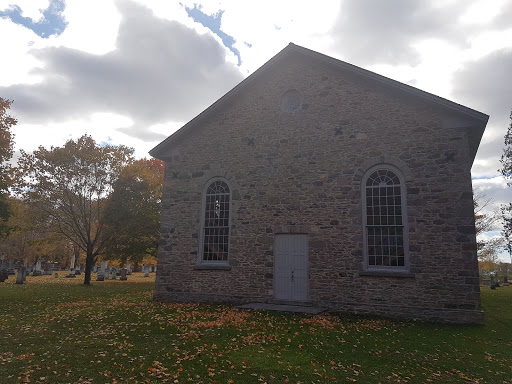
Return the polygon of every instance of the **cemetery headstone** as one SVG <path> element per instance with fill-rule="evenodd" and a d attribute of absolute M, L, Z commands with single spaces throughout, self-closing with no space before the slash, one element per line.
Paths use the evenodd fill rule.
<path fill-rule="evenodd" d="M 132 273 L 132 269 L 130 264 L 128 263 L 126 267 L 127 273 L 127 275 L 131 275 Z"/>
<path fill-rule="evenodd" d="M 119 272 L 121 272 L 120 279 L 122 281 L 126 281 L 127 279 L 127 270 L 128 269 L 124 268 Z"/>
<path fill-rule="evenodd" d="M 51 263 L 47 262 L 48 263 L 45 263 L 43 270 L 43 275 L 51 275 L 52 273 L 51 271 L 52 267 Z"/>
<path fill-rule="evenodd" d="M 97 281 L 104 281 L 105 279 L 105 275 L 107 266 L 107 262 L 102 260 L 100 268 L 98 271 L 97 276 Z"/>
<path fill-rule="evenodd" d="M 35 270 L 33 272 L 33 276 L 40 276 L 42 274 L 41 271 L 41 262 L 39 261 L 37 261 L 35 266 Z"/>
<path fill-rule="evenodd" d="M 7 271 L 8 275 L 15 275 L 14 262 L 11 260 L 9 260 L 8 263 Z"/>
<path fill-rule="evenodd" d="M 64 277 L 69 278 L 75 278 L 75 271 L 71 268 L 69 268 L 68 271 L 67 275 Z"/>
<path fill-rule="evenodd" d="M 21 266 L 20 266 L 18 270 L 17 275 L 16 284 L 23 284 L 24 282 L 24 273 L 25 267 Z"/>
<path fill-rule="evenodd" d="M 75 276 L 75 268 L 76 256 L 72 254 L 70 262 L 70 267 L 66 276 L 64 277 L 69 278 L 74 278 Z"/>

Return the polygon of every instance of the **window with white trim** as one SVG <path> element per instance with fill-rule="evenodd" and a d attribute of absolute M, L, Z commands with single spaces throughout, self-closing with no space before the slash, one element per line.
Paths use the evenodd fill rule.
<path fill-rule="evenodd" d="M 364 217 L 366 249 L 366 261 L 368 269 L 404 269 L 408 267 L 406 240 L 405 192 L 405 186 L 396 172 L 387 167 L 383 167 L 369 172 L 368 176 L 364 180 Z"/>
<path fill-rule="evenodd" d="M 208 186 L 205 191 L 203 200 L 202 243 L 202 254 L 201 259 L 203 263 L 213 263 L 222 262 L 227 263 L 229 250 L 230 226 L 230 206 L 231 194 L 230 189 L 226 182 L 222 180 L 213 180 Z"/>

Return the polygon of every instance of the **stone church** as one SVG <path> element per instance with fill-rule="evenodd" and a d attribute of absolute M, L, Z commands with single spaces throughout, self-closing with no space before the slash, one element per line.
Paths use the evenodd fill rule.
<path fill-rule="evenodd" d="M 345 312 L 455 323 L 482 323 L 472 195 L 471 167 L 488 119 L 487 115 L 437 96 L 291 43 L 260 68 L 195 118 L 150 151 L 151 155 L 166 162 L 159 255 L 154 300 L 242 303 L 262 302 L 311 304 Z"/>

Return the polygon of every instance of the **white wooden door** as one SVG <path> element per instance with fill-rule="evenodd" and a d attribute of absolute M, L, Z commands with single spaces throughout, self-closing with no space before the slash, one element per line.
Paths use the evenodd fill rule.
<path fill-rule="evenodd" d="M 275 241 L 274 254 L 275 268 L 274 275 L 274 295 L 276 299 L 286 300 L 301 301 L 308 300 L 309 287 L 308 266 L 308 236 L 303 234 L 283 234 L 281 235 L 276 235 Z"/>

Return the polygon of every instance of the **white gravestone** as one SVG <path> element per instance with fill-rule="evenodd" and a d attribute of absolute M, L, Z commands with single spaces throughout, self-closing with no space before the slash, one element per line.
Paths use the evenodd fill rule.
<path fill-rule="evenodd" d="M 107 266 L 107 262 L 102 260 L 100 268 L 97 274 L 97 281 L 104 281 L 105 277 L 106 270 Z"/>
<path fill-rule="evenodd" d="M 33 271 L 33 276 L 40 276 L 41 274 L 41 262 L 39 261 L 36 262 L 34 273 Z"/>

